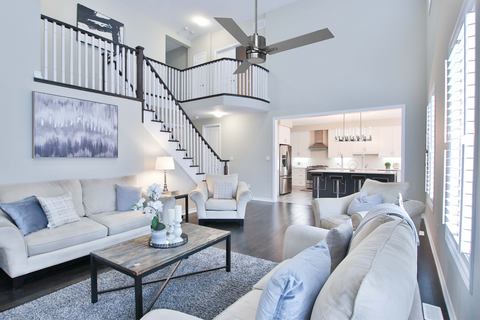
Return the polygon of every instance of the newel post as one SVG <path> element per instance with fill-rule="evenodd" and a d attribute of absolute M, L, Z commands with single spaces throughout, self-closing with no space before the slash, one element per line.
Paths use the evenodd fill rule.
<path fill-rule="evenodd" d="M 228 161 L 224 161 L 224 175 L 229 175 L 229 165 L 228 167 L 229 162 Z"/>
<path fill-rule="evenodd" d="M 137 98 L 143 100 L 144 98 L 144 82 L 143 84 L 144 76 L 143 71 L 144 51 L 144 47 L 140 46 L 136 46 L 137 54 Z"/>

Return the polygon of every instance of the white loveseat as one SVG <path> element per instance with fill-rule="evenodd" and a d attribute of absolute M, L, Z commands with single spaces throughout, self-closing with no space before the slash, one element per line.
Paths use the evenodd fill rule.
<path fill-rule="evenodd" d="M 319 198 L 313 199 L 311 204 L 314 215 L 316 227 L 327 229 L 331 229 L 336 227 L 351 218 L 354 231 L 361 221 L 365 213 L 355 213 L 350 216 L 347 213 L 350 205 L 354 199 L 359 193 L 355 193 L 341 198 Z M 361 189 L 366 191 L 368 195 L 382 194 L 382 203 L 399 203 L 397 198 L 399 191 L 402 195 L 403 199 L 407 199 L 410 186 L 408 182 L 386 183 L 375 181 L 368 178 Z M 419 230 L 422 214 L 425 210 L 425 206 L 421 201 L 415 200 L 404 200 L 403 204 L 406 211 L 415 224 L 417 230 Z"/>
<path fill-rule="evenodd" d="M 14 287 L 21 287 L 25 275 L 30 273 L 87 255 L 92 251 L 145 235 L 150 234 L 150 220 L 140 213 L 131 211 L 121 212 L 117 211 L 116 185 L 137 186 L 137 176 L 125 176 L 120 178 L 102 179 L 68 180 L 0 186 L 0 203 L 6 203 L 15 202 L 31 196 L 51 197 L 58 196 L 71 192 L 75 209 L 81 221 L 63 225 L 53 229 L 46 228 L 24 236 L 7 214 L 0 209 L 0 266 L 13 280 Z M 162 199 L 165 211 L 174 207 L 176 200 L 172 197 Z"/>
<path fill-rule="evenodd" d="M 244 224 L 245 215 L 247 203 L 252 200 L 253 195 L 245 182 L 238 181 L 238 174 L 224 175 L 220 175 L 206 174 L 206 180 L 199 183 L 196 189 L 190 192 L 190 199 L 196 203 L 199 224 L 202 225 L 205 220 L 224 220 L 235 221 L 242 225 Z M 232 188 L 231 196 L 229 199 L 221 198 L 215 198 L 215 182 L 220 183 L 229 183 Z"/>
<path fill-rule="evenodd" d="M 347 255 L 330 275 L 316 298 L 310 319 L 335 320 L 355 319 L 360 320 L 385 319 L 394 320 L 423 320 L 417 280 L 417 257 L 415 237 L 411 227 L 403 218 L 390 215 L 383 215 L 372 220 L 363 226 L 352 240 Z M 285 235 L 283 253 L 284 261 L 253 286 L 252 290 L 243 296 L 215 318 L 216 320 L 231 319 L 255 319 L 258 306 L 262 292 L 273 273 L 296 254 L 326 238 L 328 230 L 311 226 L 293 225 L 288 228 Z M 141 320 L 174 320 L 199 320 L 196 317 L 172 310 L 160 309 L 149 312 Z"/>

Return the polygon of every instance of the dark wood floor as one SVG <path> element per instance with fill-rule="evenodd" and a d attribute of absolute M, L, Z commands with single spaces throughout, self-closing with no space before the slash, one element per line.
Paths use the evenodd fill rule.
<path fill-rule="evenodd" d="M 309 205 L 280 202 L 273 203 L 253 201 L 248 204 L 247 215 L 244 226 L 232 223 L 210 223 L 206 226 L 232 231 L 232 251 L 272 261 L 280 262 L 282 258 L 283 239 L 286 228 L 291 224 L 314 225 L 313 213 Z M 21 289 L 12 290 L 10 279 L 4 272 L 0 270 L 0 312 L 12 308 L 90 277 L 89 259 L 86 257 L 36 273 L 26 279 L 25 284 Z M 421 238 L 421 244 L 418 251 L 419 263 L 418 272 L 420 289 L 423 302 L 441 306 L 445 320 L 449 320 L 443 298 L 431 250 L 426 236 Z M 189 218 L 191 223 L 199 223 L 196 214 L 191 214 Z M 216 247 L 225 248 L 223 242 L 216 245 Z M 102 267 L 101 272 L 109 271 L 107 267 Z"/>

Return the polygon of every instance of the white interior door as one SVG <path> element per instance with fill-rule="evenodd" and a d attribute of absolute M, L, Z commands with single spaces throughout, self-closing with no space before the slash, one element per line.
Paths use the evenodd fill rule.
<path fill-rule="evenodd" d="M 193 61 L 193 65 L 195 66 L 206 62 L 206 52 L 202 52 L 195 55 L 194 54 Z"/>
<path fill-rule="evenodd" d="M 212 124 L 210 125 L 206 125 L 202 126 L 202 133 L 205 139 L 212 148 L 217 154 L 220 158 L 221 156 L 221 128 L 220 124 Z M 209 172 L 214 172 L 215 170 L 215 164 L 213 163 L 208 164 L 208 163 L 205 158 L 203 162 L 207 164 L 211 167 L 209 168 Z M 215 173 L 220 174 L 220 171 Z"/>

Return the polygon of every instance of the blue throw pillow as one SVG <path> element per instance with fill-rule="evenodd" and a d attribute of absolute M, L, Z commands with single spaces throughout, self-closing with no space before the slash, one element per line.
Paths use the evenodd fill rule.
<path fill-rule="evenodd" d="M 48 222 L 45 214 L 39 202 L 35 196 L 32 196 L 16 202 L 8 203 L 4 203 L 0 204 L 0 208 L 10 216 L 20 230 L 24 236 L 40 230 L 46 228 Z"/>
<path fill-rule="evenodd" d="M 256 315 L 256 320 L 268 320 L 286 319 L 291 320 L 302 319 L 310 319 L 312 310 L 317 297 L 320 291 L 330 274 L 331 264 L 331 260 L 328 245 L 324 239 L 316 245 L 306 249 L 288 261 L 274 273 L 263 290 L 259 303 Z"/>
<path fill-rule="evenodd" d="M 360 192 L 351 203 L 348 208 L 347 213 L 349 215 L 351 215 L 357 212 L 365 211 L 369 211 L 370 210 L 374 207 L 380 204 L 382 204 L 382 194 L 379 194 L 368 196 L 368 194 L 363 188 Z"/>
<path fill-rule="evenodd" d="M 125 186 L 116 184 L 117 196 L 117 211 L 121 212 L 128 211 L 132 211 L 132 205 L 137 202 L 141 197 L 142 189 L 141 187 Z"/>

